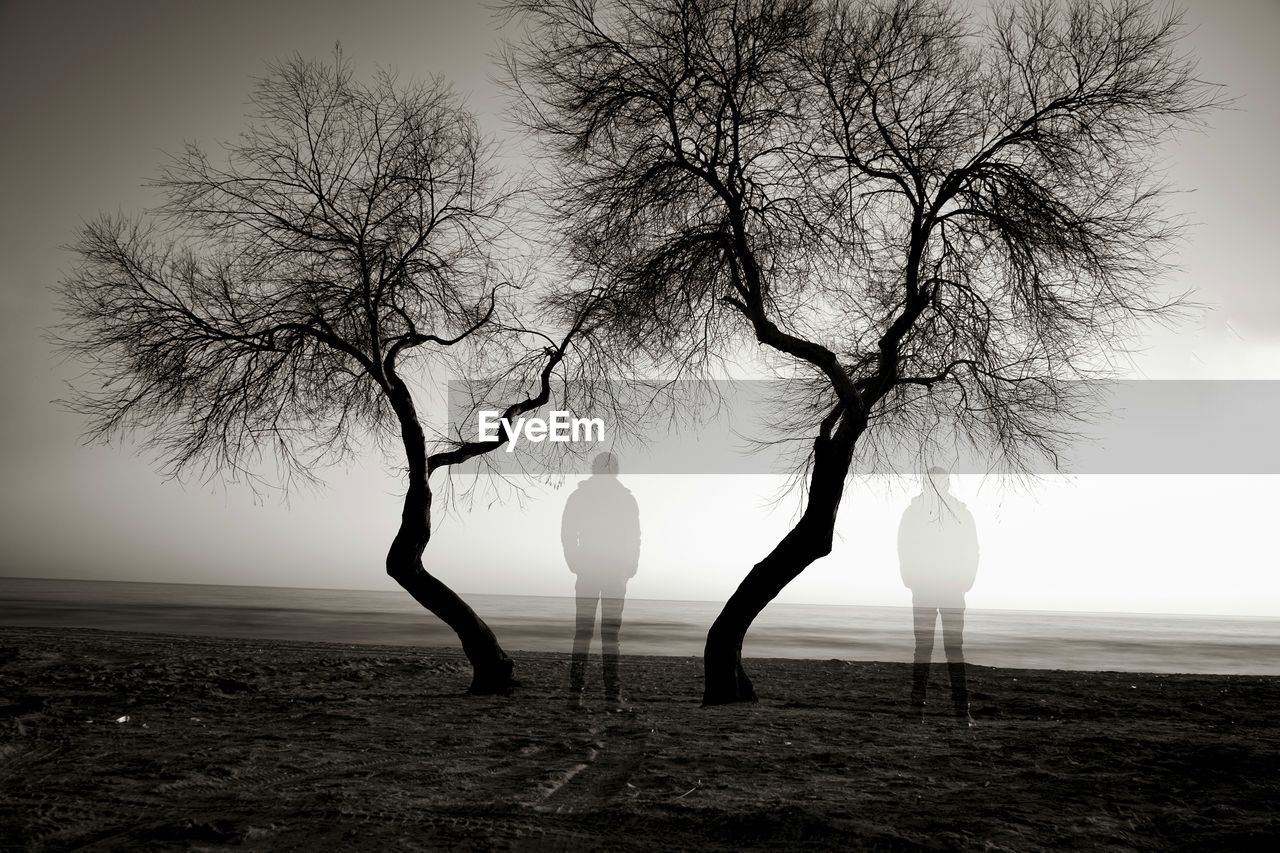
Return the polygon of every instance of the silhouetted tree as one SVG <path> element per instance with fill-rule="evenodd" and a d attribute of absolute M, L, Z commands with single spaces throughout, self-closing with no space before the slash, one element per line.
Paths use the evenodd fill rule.
<path fill-rule="evenodd" d="M 510 5 L 527 34 L 505 57 L 527 124 L 550 148 L 555 167 L 549 199 L 576 264 L 603 272 L 613 290 L 604 310 L 614 346 L 647 362 L 687 373 L 757 341 L 773 353 L 779 370 L 817 381 L 797 407 L 811 440 L 804 509 L 793 529 L 746 576 L 709 631 L 705 651 L 705 704 L 752 700 L 755 691 L 741 664 L 741 643 L 753 619 L 803 569 L 830 552 L 836 515 L 855 450 L 895 436 L 928 437 L 940 422 L 1016 466 L 1030 454 L 1053 453 L 1063 428 L 1057 416 L 1082 414 L 1071 381 L 1102 367 L 1137 319 L 1167 307 L 1155 289 L 1164 247 L 1176 228 L 1161 212 L 1161 185 L 1152 165 L 1154 145 L 1213 106 L 1217 97 L 1179 52 L 1179 17 L 1141 0 L 1012 3 L 984 15 L 947 0 L 521 0 Z"/>
<path fill-rule="evenodd" d="M 401 85 L 387 72 L 361 83 L 339 52 L 332 63 L 296 58 L 273 66 L 256 87 L 250 125 L 217 163 L 194 144 L 173 159 L 156 184 L 167 200 L 151 217 L 102 216 L 83 227 L 74 245 L 80 263 L 60 286 L 67 322 L 58 335 L 65 350 L 89 363 L 96 386 L 76 393 L 72 406 L 89 418 L 89 435 L 103 439 L 136 432 L 160 455 L 170 476 L 192 472 L 256 478 L 255 470 L 274 459 L 286 484 L 344 456 L 365 435 L 399 441 L 405 455 L 407 482 L 400 525 L 386 557 L 386 570 L 404 589 L 457 633 L 474 671 L 471 693 L 508 693 L 514 666 L 487 625 L 457 594 L 423 567 L 422 556 L 431 534 L 432 473 L 493 450 L 506 442 L 435 438 L 423 423 L 407 378 L 424 369 L 439 380 L 446 370 L 481 369 L 526 390 L 505 406 L 509 418 L 547 403 L 553 376 L 583 325 L 582 302 L 555 338 L 527 330 L 514 314 L 521 306 L 501 272 L 511 199 L 473 118 L 443 82 Z"/>

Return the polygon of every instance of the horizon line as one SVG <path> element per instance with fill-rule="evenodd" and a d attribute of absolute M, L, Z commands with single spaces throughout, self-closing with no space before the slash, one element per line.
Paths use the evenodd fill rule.
<path fill-rule="evenodd" d="M 191 582 L 187 581 L 154 581 L 96 578 L 40 577 L 0 574 L 0 580 L 35 581 L 59 581 L 80 583 L 135 584 L 174 586 L 191 586 L 335 592 L 398 594 L 399 590 L 341 587 L 282 586 L 268 584 Z M 967 606 L 967 610 L 1019 613 L 1092 614 L 1247 619 L 1280 622 L 1280 616 L 1256 614 L 1115 610 L 1088 610 L 994 607 L 977 607 Z M 895 609 L 910 609 L 910 604 L 901 605 L 782 601 L 777 604 L 812 607 L 857 607 Z M 461 596 L 503 596 L 524 598 L 573 599 L 574 595 L 559 595 L 462 591 Z M 628 601 L 646 601 L 725 605 L 723 600 L 687 598 L 652 598 L 628 596 Z"/>

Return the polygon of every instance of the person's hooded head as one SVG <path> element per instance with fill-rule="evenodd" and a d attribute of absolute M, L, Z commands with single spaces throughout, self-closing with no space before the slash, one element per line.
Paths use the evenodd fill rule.
<path fill-rule="evenodd" d="M 927 471 L 922 483 L 924 493 L 931 494 L 941 497 L 946 496 L 950 490 L 950 474 L 946 469 L 936 466 L 932 466 Z"/>
<path fill-rule="evenodd" d="M 950 491 L 950 473 L 944 468 L 933 466 L 921 478 L 921 493 L 915 500 L 926 509 L 931 520 L 940 524 L 948 517 L 953 517 L 955 499 Z"/>
<path fill-rule="evenodd" d="M 592 473 L 595 476 L 610 477 L 616 477 L 619 472 L 619 461 L 617 455 L 611 452 L 604 452 L 597 455 L 592 462 Z"/>

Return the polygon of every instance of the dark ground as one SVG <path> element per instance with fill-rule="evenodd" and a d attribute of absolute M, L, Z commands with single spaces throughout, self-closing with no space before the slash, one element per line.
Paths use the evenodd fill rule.
<path fill-rule="evenodd" d="M 970 669 L 977 727 L 961 731 L 946 714 L 945 668 L 935 667 L 932 712 L 923 724 L 906 716 L 907 664 L 761 660 L 748 663 L 763 699 L 757 706 L 699 709 L 700 661 L 681 658 L 629 658 L 625 674 L 634 713 L 576 712 L 565 707 L 567 661 L 554 655 L 518 655 L 523 688 L 515 698 L 467 698 L 468 669 L 458 653 L 442 650 L 195 638 L 63 629 L 2 628 L 0 637 L 0 848 L 20 850 L 287 850 L 585 849 L 1158 850 L 1280 850 L 1280 682 L 1279 678 Z"/>

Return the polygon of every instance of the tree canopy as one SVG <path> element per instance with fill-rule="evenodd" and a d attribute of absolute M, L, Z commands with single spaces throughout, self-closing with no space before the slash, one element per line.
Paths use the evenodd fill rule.
<path fill-rule="evenodd" d="M 475 669 L 473 692 L 508 692 L 513 685 L 512 664 L 487 626 L 462 599 L 424 568 L 421 558 L 431 533 L 432 472 L 494 450 L 510 439 L 506 429 L 490 440 L 428 433 L 411 385 L 415 376 L 439 382 L 449 372 L 501 377 L 510 396 L 499 407 L 508 419 L 548 402 L 554 375 L 585 326 L 590 304 L 583 291 L 554 313 L 564 322 L 538 329 L 552 318 L 520 284 L 508 255 L 514 237 L 511 189 L 494 166 L 492 150 L 458 97 L 441 81 L 402 84 L 386 71 L 362 82 L 339 52 L 332 62 L 294 58 L 271 67 L 254 90 L 249 127 L 216 160 L 196 144 L 172 158 L 156 184 L 166 201 L 148 216 L 103 216 L 85 225 L 73 247 L 80 261 L 60 287 L 66 322 L 60 333 L 63 349 L 89 365 L 89 377 L 71 404 L 88 417 L 90 435 L 105 438 L 136 432 L 160 457 L 171 476 L 192 472 L 257 478 L 270 461 L 289 479 L 316 476 L 317 467 L 342 457 L 366 436 L 397 443 L 405 462 L 406 490 L 400 527 L 385 560 L 388 574 L 457 632 Z"/>
<path fill-rule="evenodd" d="M 1181 19 L 1146 0 L 1011 2 L 985 14 L 946 0 L 520 0 L 511 5 L 528 35 L 506 55 L 509 74 L 524 106 L 523 120 L 551 152 L 553 206 L 571 257 L 583 268 L 601 270 L 610 287 L 602 312 L 614 348 L 674 370 L 702 372 L 715 355 L 759 342 L 782 373 L 807 378 L 808 395 L 794 402 L 791 423 L 812 438 L 807 505 L 795 529 L 747 577 L 708 636 L 708 702 L 755 696 L 736 655 L 750 620 L 804 567 L 826 554 L 851 457 L 901 437 L 926 443 L 940 426 L 986 448 L 1016 469 L 1029 454 L 1054 454 L 1067 419 L 1088 411 L 1077 381 L 1105 367 L 1137 323 L 1175 304 L 1157 288 L 1166 249 L 1177 225 L 1166 218 L 1154 149 L 1171 133 L 1195 123 L 1218 99 L 1180 50 Z"/>

